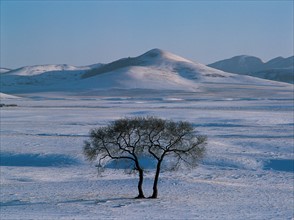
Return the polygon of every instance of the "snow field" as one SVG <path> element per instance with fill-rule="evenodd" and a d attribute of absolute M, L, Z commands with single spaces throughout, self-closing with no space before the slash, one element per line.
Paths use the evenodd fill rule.
<path fill-rule="evenodd" d="M 222 95 L 211 97 L 206 92 L 199 95 L 192 93 L 168 93 L 163 91 L 156 96 L 152 92 L 147 95 L 140 90 L 131 94 L 127 92 L 112 95 L 78 96 L 53 95 L 40 93 L 31 98 L 0 100 L 6 104 L 17 104 L 17 107 L 1 107 L 1 157 L 5 159 L 1 160 L 1 210 L 0 215 L 1 219 L 290 219 L 294 217 L 293 208 L 293 173 L 264 168 L 267 163 L 271 159 L 293 160 L 293 103 L 291 92 L 286 89 L 282 92 L 288 96 L 280 96 L 239 98 L 237 89 L 233 98 L 228 90 L 226 97 Z M 108 169 L 98 177 L 94 164 L 86 162 L 82 153 L 83 142 L 87 139 L 89 129 L 105 125 L 110 121 L 127 116 L 137 116 L 140 115 L 150 115 L 177 120 L 186 120 L 192 122 L 199 132 L 208 135 L 207 155 L 196 170 L 191 170 L 161 173 L 159 187 L 159 200 L 133 200 L 137 193 L 137 175 L 125 175 L 124 170 Z M 147 196 L 151 194 L 153 170 L 149 170 L 145 177 L 144 187 Z M 21 157 L 22 163 L 5 163 L 6 160 L 11 161 Z"/>
<path fill-rule="evenodd" d="M 191 172 L 187 175 L 176 173 L 164 173 L 159 184 L 161 197 L 157 200 L 134 200 L 133 197 L 136 193 L 137 176 L 126 176 L 121 172 L 106 171 L 99 179 L 94 171 L 90 175 L 85 166 L 83 169 L 77 168 L 61 168 L 60 172 L 50 170 L 48 174 L 56 178 L 26 181 L 18 179 L 15 183 L 5 184 L 2 193 L 6 199 L 1 201 L 1 214 L 4 219 L 19 219 L 19 214 L 16 210 L 21 211 L 21 219 L 107 219 L 217 219 L 221 218 L 226 219 L 291 219 L 293 202 L 290 198 L 291 187 L 280 181 L 276 182 L 270 179 L 281 178 L 291 180 L 291 176 L 279 173 L 274 175 L 269 172 L 255 172 L 255 175 L 249 175 L 245 172 L 231 171 L 223 171 L 221 177 L 215 172 L 200 167 L 197 172 L 193 172 L 195 177 Z M 152 184 L 151 174 L 146 175 L 144 185 L 145 190 L 150 196 Z M 42 171 L 36 174 L 42 176 Z M 77 175 L 80 171 L 83 175 Z"/>

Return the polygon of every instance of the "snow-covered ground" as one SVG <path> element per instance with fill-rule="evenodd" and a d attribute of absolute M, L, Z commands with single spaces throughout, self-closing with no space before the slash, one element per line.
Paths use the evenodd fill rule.
<path fill-rule="evenodd" d="M 16 107 L 1 107 L 1 202 L 0 219 L 7 219 L 290 219 L 294 218 L 293 177 L 293 126 L 293 94 L 290 86 L 238 85 L 211 83 L 204 84 L 198 92 L 177 91 L 127 90 L 96 91 L 94 95 L 79 96 L 75 93 L 70 95 L 66 93 L 43 93 L 25 94 L 25 98 L 1 99 L 2 104 L 17 104 Z M 82 154 L 83 143 L 87 138 L 89 129 L 105 125 L 110 121 L 126 116 L 137 116 L 140 115 L 152 115 L 175 120 L 186 120 L 192 122 L 199 132 L 208 135 L 207 155 L 197 169 L 162 173 L 159 184 L 159 199 L 153 200 L 148 199 L 138 200 L 133 199 L 137 194 L 137 175 L 127 174 L 122 170 L 107 169 L 99 176 L 94 165 L 86 161 Z M 153 170 L 149 170 L 145 177 L 144 186 L 146 195 L 151 195 Z"/>

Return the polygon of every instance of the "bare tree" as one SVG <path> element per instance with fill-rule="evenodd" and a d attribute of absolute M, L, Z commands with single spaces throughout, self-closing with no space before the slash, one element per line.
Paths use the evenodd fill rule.
<path fill-rule="evenodd" d="M 113 122 L 107 126 L 94 129 L 90 130 L 90 141 L 85 141 L 84 153 L 89 161 L 98 160 L 98 166 L 102 166 L 107 161 L 110 159 L 113 160 L 128 160 L 132 162 L 134 169 L 138 171 L 139 175 L 138 189 L 139 195 L 135 198 L 145 198 L 142 187 L 143 185 L 143 169 L 140 163 L 139 159 L 143 152 L 143 148 L 140 143 L 142 136 L 142 130 L 140 125 L 140 121 L 138 118 L 130 119 L 124 118 L 126 119 L 120 119 Z"/>
<path fill-rule="evenodd" d="M 182 165 L 190 167 L 196 167 L 200 159 L 204 156 L 207 137 L 202 135 L 197 135 L 191 123 L 182 121 L 176 122 L 152 117 L 148 119 L 148 124 L 145 129 L 147 136 L 145 148 L 147 148 L 149 154 L 155 158 L 157 162 L 153 186 L 153 195 L 149 198 L 157 198 L 158 194 L 158 188 L 157 188 L 159 177 L 160 172 L 162 168 L 163 161 L 167 162 L 166 168 L 169 169 L 174 170 L 178 168 Z M 165 158 L 170 158 L 166 161 Z"/>
<path fill-rule="evenodd" d="M 149 198 L 157 198 L 158 194 L 158 184 L 159 176 L 164 160 L 168 169 L 176 169 L 183 165 L 191 167 L 195 167 L 199 161 L 204 155 L 206 142 L 206 136 L 197 135 L 191 123 L 181 121 L 177 122 L 161 119 L 154 117 L 135 117 L 131 118 L 120 119 L 105 127 L 91 130 L 90 135 L 91 141 L 85 143 L 84 150 L 85 155 L 89 160 L 93 160 L 97 159 L 100 166 L 106 159 L 118 160 L 125 159 L 134 162 L 134 167 L 139 173 L 139 179 L 138 188 L 139 194 L 137 198 L 144 198 L 142 187 L 144 175 L 143 174 L 144 171 L 139 159 L 145 156 L 154 158 L 156 162 L 156 168 L 153 186 L 153 195 Z M 164 158 L 170 158 L 167 160 Z"/>

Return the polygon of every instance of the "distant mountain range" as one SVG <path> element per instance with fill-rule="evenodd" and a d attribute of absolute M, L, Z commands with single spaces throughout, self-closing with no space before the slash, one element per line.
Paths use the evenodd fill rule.
<path fill-rule="evenodd" d="M 294 56 L 286 58 L 280 57 L 275 58 L 265 63 L 259 58 L 252 56 L 240 55 L 242 56 L 236 56 L 229 59 L 222 60 L 208 65 L 209 66 L 221 70 L 228 72 L 248 75 L 261 78 L 266 79 L 284 82 L 290 83 L 294 84 Z"/>
<path fill-rule="evenodd" d="M 197 63 L 163 50 L 157 49 L 153 49 L 139 56 L 120 59 L 107 64 L 96 64 L 88 66 L 78 67 L 67 65 L 47 65 L 29 66 L 1 73 L 0 86 L 3 98 L 5 93 L 16 95 L 28 93 L 51 92 L 59 92 L 83 95 L 95 95 L 102 91 L 119 90 L 132 90 L 139 89 L 157 91 L 180 91 L 193 92 L 206 91 L 208 95 L 213 92 L 226 87 L 240 87 L 240 85 L 249 86 L 280 86 L 278 82 L 273 82 L 248 76 L 229 73 Z M 256 59 L 250 62 L 257 63 Z"/>

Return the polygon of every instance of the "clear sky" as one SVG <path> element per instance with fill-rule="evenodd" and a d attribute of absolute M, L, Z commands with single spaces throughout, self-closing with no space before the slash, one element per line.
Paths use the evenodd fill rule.
<path fill-rule="evenodd" d="M 110 62 L 120 58 L 139 55 L 153 48 L 158 48 L 169 51 L 189 59 L 206 64 L 219 60 L 242 54 L 257 56 L 265 61 L 278 56 L 287 57 L 293 55 L 293 0 L 286 0 L 268 1 L 264 0 L 214 1 L 101 1 L 88 1 L 84 0 L 76 1 L 60 1 L 50 0 L 46 1 L 6 0 L 1 0 L 1 67 L 16 68 L 27 65 L 48 64 L 58 64 L 85 65 Z"/>

